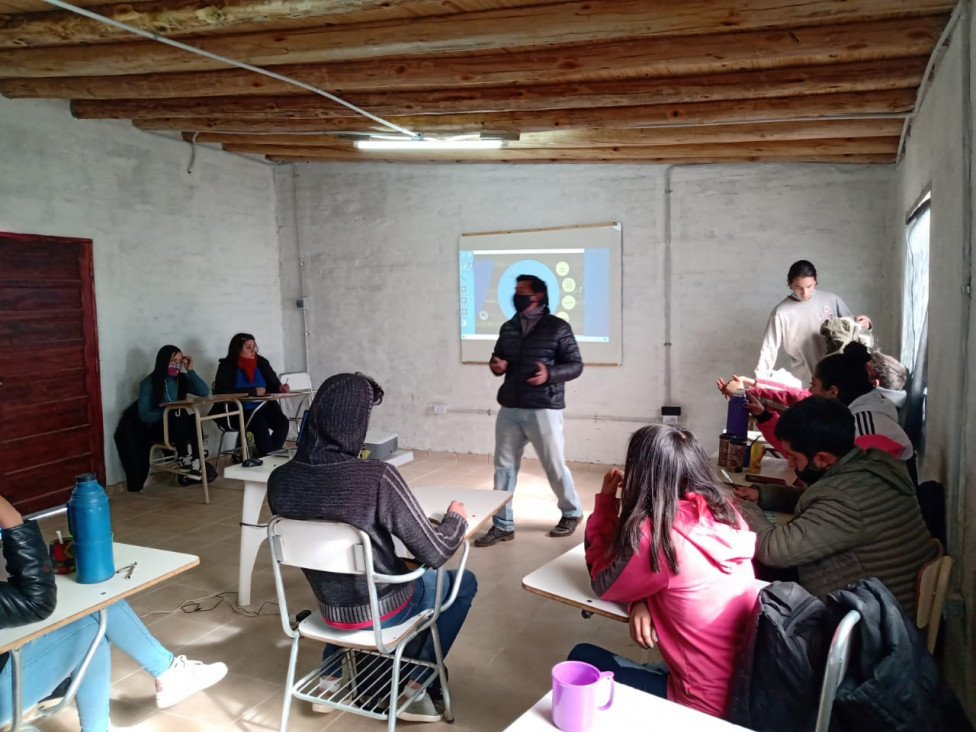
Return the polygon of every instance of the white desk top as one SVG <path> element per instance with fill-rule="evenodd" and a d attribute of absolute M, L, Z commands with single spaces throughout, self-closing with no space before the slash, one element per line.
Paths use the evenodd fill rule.
<path fill-rule="evenodd" d="M 584 545 L 581 543 L 523 578 L 522 585 L 527 591 L 597 614 L 624 622 L 628 620 L 627 606 L 619 603 L 605 601 L 598 598 L 593 591 L 585 560 Z"/>
<path fill-rule="evenodd" d="M 193 555 L 126 544 L 114 543 L 114 560 L 116 571 L 132 563 L 138 563 L 129 579 L 125 579 L 126 572 L 117 572 L 114 577 L 98 584 L 79 584 L 74 574 L 57 576 L 57 605 L 53 614 L 46 620 L 13 628 L 0 629 L 0 653 L 8 651 L 55 629 L 189 569 L 199 564 L 199 558 Z"/>
<path fill-rule="evenodd" d="M 794 471 L 790 468 L 786 459 L 765 455 L 762 461 L 762 468 L 759 474 L 763 476 L 785 480 L 788 484 L 792 484 L 796 477 Z M 732 481 L 739 485 L 752 485 L 746 476 L 754 473 L 748 470 L 737 472 L 725 469 Z M 710 458 L 711 465 L 716 476 L 721 480 L 725 480 L 722 471 L 718 466 L 718 460 L 717 455 Z"/>
<path fill-rule="evenodd" d="M 410 487 L 427 516 L 437 521 L 442 519 L 451 501 L 455 500 L 464 504 L 468 519 L 468 529 L 464 539 L 469 539 L 506 503 L 511 500 L 513 494 L 505 491 L 486 490 L 445 486 L 420 486 Z"/>
<path fill-rule="evenodd" d="M 266 456 L 262 459 L 262 465 L 246 468 L 239 464 L 232 465 L 224 469 L 224 477 L 232 479 L 253 482 L 267 483 L 269 476 L 274 469 L 288 462 L 290 458 L 283 456 Z"/>
<path fill-rule="evenodd" d="M 736 730 L 747 732 L 746 729 L 723 720 L 626 686 L 616 683 L 613 704 L 608 710 L 595 712 L 592 732 L 617 732 L 634 729 L 663 730 L 684 730 L 698 732 L 729 732 Z M 531 708 L 506 728 L 505 732 L 531 732 L 556 730 L 551 718 L 552 696 L 551 690 Z"/>

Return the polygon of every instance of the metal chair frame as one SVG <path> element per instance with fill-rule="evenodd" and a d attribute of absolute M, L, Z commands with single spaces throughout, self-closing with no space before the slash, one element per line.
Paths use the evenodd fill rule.
<path fill-rule="evenodd" d="M 272 554 L 274 575 L 283 631 L 292 641 L 285 687 L 280 730 L 286 730 L 293 698 L 387 721 L 389 732 L 394 732 L 398 714 L 423 693 L 435 678 L 439 678 L 443 692 L 445 721 L 454 720 L 436 620 L 455 602 L 470 546 L 465 542 L 457 577 L 446 600 L 441 602 L 445 572 L 443 566 L 437 570 L 435 606 L 394 627 L 381 628 L 376 585 L 414 582 L 428 570 L 425 566 L 399 576 L 374 572 L 371 541 L 366 533 L 348 524 L 324 521 L 302 521 L 274 516 L 268 524 L 268 536 Z M 364 575 L 367 583 L 372 627 L 359 630 L 340 630 L 327 625 L 318 612 L 313 612 L 293 628 L 281 571 L 281 565 L 335 573 Z M 338 650 L 295 681 L 299 642 L 303 638 L 340 646 Z M 430 632 L 435 652 L 434 663 L 406 657 L 404 651 L 409 641 L 425 630 Z M 319 679 L 327 668 L 333 667 L 340 660 L 343 671 L 339 689 L 326 693 L 319 688 Z M 419 689 L 398 704 L 400 679 L 408 677 L 416 671 L 422 671 L 418 679 Z"/>

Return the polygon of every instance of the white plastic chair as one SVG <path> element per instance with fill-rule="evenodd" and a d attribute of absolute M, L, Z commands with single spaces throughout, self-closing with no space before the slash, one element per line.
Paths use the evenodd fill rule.
<path fill-rule="evenodd" d="M 816 723 L 815 732 L 828 732 L 833 704 L 839 687 L 845 676 L 849 662 L 852 631 L 861 618 L 859 612 L 851 609 L 842 619 L 835 630 L 828 653 Z"/>
<path fill-rule="evenodd" d="M 466 542 L 455 581 L 446 602 L 440 602 L 445 574 L 444 567 L 437 570 L 435 606 L 396 626 L 385 628 L 380 627 L 376 584 L 399 584 L 413 582 L 428 570 L 424 566 L 403 575 L 386 575 L 374 571 L 370 538 L 365 532 L 344 523 L 287 519 L 275 516 L 269 521 L 268 530 L 276 588 L 283 631 L 292 639 L 280 728 L 286 730 L 293 698 L 387 721 L 389 732 L 395 731 L 397 715 L 439 677 L 443 692 L 445 721 L 454 721 L 436 620 L 455 601 L 470 546 Z M 326 624 L 316 608 L 293 629 L 281 573 L 281 565 L 334 573 L 365 575 L 373 626 L 360 630 L 339 630 Z M 302 638 L 342 646 L 299 679 L 295 681 L 299 642 Z M 428 662 L 402 656 L 407 643 L 423 631 L 430 631 L 435 652 L 435 662 Z M 325 669 L 334 665 L 340 660 L 343 670 L 340 688 L 328 694 L 319 689 L 318 682 Z M 408 699 L 398 704 L 400 680 L 418 669 L 426 669 L 416 680 L 421 688 Z"/>

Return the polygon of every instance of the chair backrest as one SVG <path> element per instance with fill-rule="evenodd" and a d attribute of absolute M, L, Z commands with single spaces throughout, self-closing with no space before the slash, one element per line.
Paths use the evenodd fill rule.
<path fill-rule="evenodd" d="M 288 384 L 293 391 L 304 391 L 313 389 L 310 374 L 307 372 L 287 372 L 279 374 L 279 379 L 282 384 Z"/>
<path fill-rule="evenodd" d="M 827 732 L 829 728 L 831 713 L 837 690 L 844 678 L 849 662 L 852 631 L 861 618 L 860 614 L 855 610 L 850 610 L 842 619 L 835 630 L 828 652 L 815 730 L 819 732 Z"/>
<path fill-rule="evenodd" d="M 938 556 L 920 569 L 916 587 L 916 624 L 918 628 L 927 628 L 927 646 L 930 653 L 934 652 L 937 640 L 949 577 L 952 565 L 952 557 L 943 554 L 942 544 L 936 539 L 932 540 L 938 545 Z"/>
<path fill-rule="evenodd" d="M 366 570 L 365 554 L 369 539 L 364 533 L 352 526 L 344 523 L 287 519 L 276 517 L 269 526 L 269 535 L 274 560 L 282 564 L 307 569 L 345 574 L 364 574 Z"/>

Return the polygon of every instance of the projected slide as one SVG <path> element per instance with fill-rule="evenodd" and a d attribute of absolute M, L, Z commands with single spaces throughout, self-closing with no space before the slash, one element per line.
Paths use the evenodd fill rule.
<path fill-rule="evenodd" d="M 570 323 L 586 361 L 593 363 L 620 363 L 619 317 L 620 313 L 620 226 L 607 225 L 485 234 L 462 235 L 459 250 L 459 273 L 460 335 L 463 361 L 487 361 L 502 324 L 515 315 L 513 300 L 517 277 L 524 274 L 537 276 L 547 284 L 550 312 Z"/>

